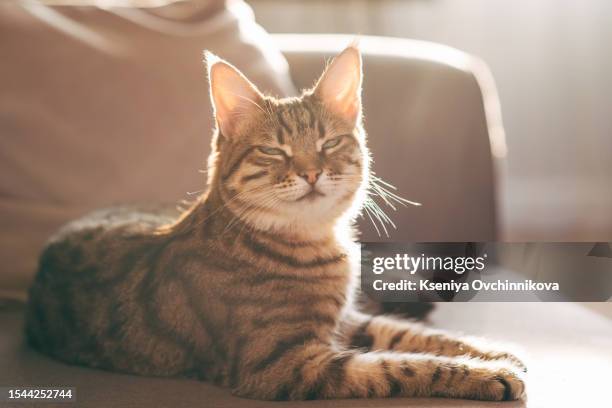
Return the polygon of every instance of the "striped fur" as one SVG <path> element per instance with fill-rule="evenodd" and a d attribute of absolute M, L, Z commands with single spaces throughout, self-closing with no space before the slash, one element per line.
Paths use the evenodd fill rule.
<path fill-rule="evenodd" d="M 41 256 L 39 271 L 30 292 L 26 331 L 30 345 L 65 362 L 142 375 L 195 377 L 229 387 L 239 396 L 271 400 L 407 396 L 432 396 L 512 401 L 523 396 L 522 363 L 511 354 L 488 350 L 465 339 L 383 316 L 369 316 L 356 311 L 352 301 L 358 249 L 352 240 L 351 221 L 359 208 L 368 176 L 369 158 L 360 117 L 361 62 L 357 49 L 350 47 L 331 64 L 315 88 L 298 98 L 277 100 L 262 95 L 232 67 L 221 61 L 209 62 L 213 96 L 219 128 L 213 140 L 208 192 L 177 219 L 161 214 L 124 208 L 102 211 L 68 225 L 51 240 Z"/>

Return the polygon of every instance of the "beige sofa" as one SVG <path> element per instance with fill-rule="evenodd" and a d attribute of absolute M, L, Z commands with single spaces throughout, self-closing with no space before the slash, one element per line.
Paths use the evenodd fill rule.
<path fill-rule="evenodd" d="M 91 10 L 75 9 L 34 10 L 26 16 L 3 4 L 0 25 L 0 46 L 14 64 L 0 64 L 0 139 L 3 157 L 0 185 L 2 271 L 0 281 L 0 386 L 51 385 L 77 387 L 78 407 L 220 407 L 315 406 L 319 407 L 492 406 L 496 404 L 440 400 L 317 401 L 308 403 L 271 403 L 233 398 L 227 390 L 190 380 L 135 377 L 65 365 L 30 350 L 22 341 L 23 303 L 24 294 L 35 268 L 36 255 L 47 236 L 63 222 L 94 208 L 119 202 L 152 201 L 178 202 L 187 192 L 203 189 L 203 177 L 196 172 L 207 152 L 209 130 L 212 125 L 200 54 L 202 48 L 211 48 L 243 69 L 262 88 L 281 95 L 296 92 L 289 79 L 299 88 L 311 85 L 329 58 L 353 39 L 342 36 L 285 35 L 269 38 L 244 17 L 245 9 L 218 12 L 215 16 L 217 31 L 177 31 L 165 36 L 151 30 L 142 13 L 124 12 L 118 24 L 109 26 L 115 15 L 94 9 L 96 23 L 83 26 L 66 24 L 65 18 L 80 21 L 89 18 Z M 457 50 L 435 44 L 406 40 L 362 37 L 365 77 L 364 97 L 366 125 L 378 175 L 396 185 L 404 197 L 423 203 L 422 207 L 401 208 L 392 217 L 399 228 L 388 237 L 377 235 L 366 219 L 360 222 L 364 241 L 488 241 L 496 238 L 496 208 L 495 173 L 505 147 L 495 91 L 485 66 L 476 59 Z M 579 350 L 593 371 L 612 363 L 600 350 L 611 344 L 612 330 L 607 320 L 575 305 L 454 304 L 441 306 L 433 317 L 434 324 L 521 343 L 535 355 L 535 391 L 529 396 L 538 406 L 563 406 L 559 398 L 549 405 L 550 378 L 585 385 L 580 371 L 548 370 L 556 349 Z M 592 394 L 604 389 L 601 376 L 590 379 Z M 243 30 L 249 30 L 247 41 L 227 42 Z M 58 31 L 57 22 L 77 31 Z M 82 49 L 84 57 L 74 58 L 73 50 Z M 9 40 L 20 29 L 17 43 Z M 557 344 L 551 353 L 544 345 Z M 50 61 L 68 63 L 59 68 Z M 522 401 L 505 406 L 522 406 Z"/>
<path fill-rule="evenodd" d="M 399 229 L 390 231 L 390 237 L 378 235 L 367 219 L 362 221 L 363 240 L 482 241 L 495 239 L 495 203 L 493 165 L 483 97 L 474 69 L 476 61 L 464 53 L 439 45 L 414 41 L 364 37 L 361 41 L 365 70 L 364 100 L 369 141 L 375 160 L 374 168 L 380 176 L 396 185 L 403 196 L 423 203 L 422 207 L 401 208 L 392 216 Z M 204 407 L 266 406 L 266 403 L 235 399 L 229 396 L 228 392 L 208 385 L 184 380 L 166 380 L 132 377 L 64 365 L 36 353 L 21 343 L 22 303 L 7 302 L 1 309 L 0 319 L 3 330 L 0 339 L 0 364 L 9 370 L 0 370 L 0 385 L 66 384 L 77 388 L 79 406 L 90 407 L 155 406 Z M 324 67 L 325 61 L 351 42 L 350 36 L 275 36 L 274 40 L 289 62 L 291 77 L 298 88 L 310 86 Z M 68 180 L 78 184 L 62 190 L 61 179 L 48 182 L 59 189 L 66 204 L 53 206 L 53 213 L 35 211 L 34 220 L 44 220 L 44 228 L 55 228 L 67 218 L 109 202 L 95 186 L 85 180 Z M 166 201 L 172 201 L 175 186 L 155 183 L 156 192 L 149 192 L 140 184 L 129 190 L 124 186 L 101 186 L 117 200 L 151 199 L 151 195 L 168 194 Z M 196 84 L 206 98 L 206 85 L 203 79 Z M 272 83 L 277 92 L 293 92 Z M 21 282 L 27 282 L 32 271 L 28 270 Z M 90 194 L 80 202 L 75 199 L 80 194 Z M 122 124 L 102 125 L 95 121 L 97 126 L 118 127 Z M 150 133 L 161 143 L 155 128 Z M 167 162 L 176 167 L 170 170 L 175 173 L 185 171 Z M 61 174 L 60 170 L 51 168 L 48 172 Z M 202 150 L 196 156 L 205 157 Z M 29 259 L 27 264 L 34 264 L 34 259 Z"/>
<path fill-rule="evenodd" d="M 0 147 L 3 157 L 0 167 L 0 258 L 6 260 L 0 278 L 0 292 L 22 297 L 36 267 L 36 257 L 47 238 L 63 223 L 96 208 L 123 203 L 175 203 L 194 197 L 186 193 L 204 189 L 204 176 L 197 171 L 203 168 L 213 124 L 201 52 L 205 47 L 236 64 L 264 91 L 283 96 L 312 85 L 329 58 L 355 39 L 350 36 L 277 36 L 271 39 L 250 18 L 248 9 L 237 7 L 214 12 L 199 25 L 177 25 L 137 9 L 100 10 L 95 8 L 0 5 L 0 44 L 9 64 L 0 64 Z M 367 130 L 377 175 L 397 186 L 401 195 L 424 205 L 400 209 L 396 214 L 387 207 L 398 229 L 379 236 L 366 217 L 362 221 L 363 240 L 484 241 L 496 238 L 494 171 L 491 150 L 503 142 L 501 128 L 496 111 L 496 95 L 485 68 L 477 59 L 443 45 L 396 39 L 362 37 L 365 70 L 364 99 Z"/>

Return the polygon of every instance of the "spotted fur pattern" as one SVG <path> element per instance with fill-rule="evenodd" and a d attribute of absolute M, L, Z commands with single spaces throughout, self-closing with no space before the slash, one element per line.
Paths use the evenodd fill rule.
<path fill-rule="evenodd" d="M 65 362 L 142 375 L 195 377 L 229 387 L 236 395 L 269 400 L 407 396 L 429 396 L 495 400 L 516 400 L 524 394 L 523 364 L 511 354 L 488 349 L 466 339 L 385 316 L 370 316 L 357 311 L 352 300 L 358 253 L 349 224 L 359 209 L 368 175 L 369 157 L 361 124 L 361 58 L 356 48 L 350 46 L 329 66 L 315 88 L 294 99 L 276 99 L 264 96 L 230 65 L 209 55 L 209 73 L 218 126 L 209 163 L 209 190 L 191 208 L 178 217 L 126 208 L 101 211 L 67 226 L 49 242 L 40 259 L 40 268 L 30 293 L 26 330 L 30 345 Z"/>

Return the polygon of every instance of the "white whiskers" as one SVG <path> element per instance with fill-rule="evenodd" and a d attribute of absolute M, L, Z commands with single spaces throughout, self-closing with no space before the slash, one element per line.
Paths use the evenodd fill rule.
<path fill-rule="evenodd" d="M 410 205 L 421 206 L 420 203 L 408 200 L 394 193 L 397 188 L 378 177 L 373 173 L 371 173 L 369 182 L 366 191 L 366 197 L 363 206 L 363 210 L 372 223 L 379 236 L 381 236 L 381 229 L 388 238 L 389 236 L 387 225 L 397 229 L 396 225 L 375 200 L 375 197 L 380 197 L 386 205 L 390 207 L 393 211 L 397 210 L 396 204 L 404 206 Z"/>

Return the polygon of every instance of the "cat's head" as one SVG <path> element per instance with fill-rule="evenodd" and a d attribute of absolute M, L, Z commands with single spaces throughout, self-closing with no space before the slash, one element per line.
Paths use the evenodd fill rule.
<path fill-rule="evenodd" d="M 327 68 L 313 89 L 304 91 L 301 97 L 278 99 L 263 95 L 248 79 L 233 66 L 212 55 L 207 55 L 211 95 L 217 126 L 209 164 L 209 183 L 231 211 L 249 224 L 265 229 L 278 229 L 332 224 L 342 217 L 353 217 L 360 206 L 368 176 L 369 158 L 361 121 L 361 93 L 362 73 L 360 51 L 354 46 L 350 46 L 337 56 Z"/>

